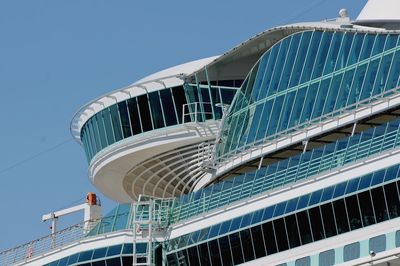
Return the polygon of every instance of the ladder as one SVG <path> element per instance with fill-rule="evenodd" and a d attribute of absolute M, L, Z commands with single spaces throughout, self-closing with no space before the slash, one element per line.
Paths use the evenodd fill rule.
<path fill-rule="evenodd" d="M 152 266 L 154 261 L 153 254 L 152 243 L 153 245 L 153 217 L 154 201 L 151 199 L 147 199 L 149 200 L 134 202 L 132 206 L 133 213 L 131 223 L 132 221 L 133 239 L 133 266 Z M 138 239 L 141 239 L 140 243 L 146 243 L 146 253 L 138 252 Z"/>

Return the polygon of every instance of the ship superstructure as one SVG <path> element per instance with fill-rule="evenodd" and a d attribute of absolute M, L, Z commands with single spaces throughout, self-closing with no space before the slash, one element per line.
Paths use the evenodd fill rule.
<path fill-rule="evenodd" d="M 400 4 L 395 0 L 370 0 L 354 22 L 343 8 L 336 19 L 279 26 L 262 32 L 221 55 L 191 62 L 164 70 L 91 101 L 77 112 L 71 124 L 72 135 L 84 148 L 89 164 L 89 177 L 93 184 L 107 196 L 121 204 L 103 217 L 83 223 L 0 254 L 0 265 L 239 265 L 395 265 L 400 262 L 400 73 Z"/>

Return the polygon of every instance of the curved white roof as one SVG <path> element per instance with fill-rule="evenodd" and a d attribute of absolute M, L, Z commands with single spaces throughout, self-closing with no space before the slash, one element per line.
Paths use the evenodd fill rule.
<path fill-rule="evenodd" d="M 400 0 L 369 0 L 360 13 L 355 22 L 383 22 L 400 21 Z"/>
<path fill-rule="evenodd" d="M 78 142 L 80 139 L 80 132 L 82 127 L 89 118 L 100 111 L 118 102 L 147 93 L 159 90 L 166 87 L 171 87 L 178 86 L 183 84 L 183 79 L 188 75 L 200 69 L 220 56 L 216 56 L 193 61 L 172 67 L 152 74 L 128 86 L 111 92 L 99 97 L 80 108 L 71 121 L 70 129 L 73 136 Z"/>

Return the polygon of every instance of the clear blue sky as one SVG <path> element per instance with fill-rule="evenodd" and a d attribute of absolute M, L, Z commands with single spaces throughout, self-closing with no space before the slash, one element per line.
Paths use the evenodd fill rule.
<path fill-rule="evenodd" d="M 0 250 L 13 247 L 49 233 L 48 224 L 41 222 L 41 215 L 77 203 L 90 191 L 96 191 L 87 178 L 87 165 L 82 148 L 72 140 L 69 131 L 70 120 L 77 109 L 92 99 L 107 92 L 129 84 L 151 73 L 181 63 L 222 53 L 259 32 L 271 27 L 291 22 L 319 20 L 336 17 L 340 8 L 346 7 L 354 20 L 367 0 L 302 0 L 218 1 L 206 0 L 193 2 L 185 1 L 81 0 L 60 1 L 50 0 L 1 0 L 0 5 L 0 222 Z M 62 219 L 61 226 L 79 222 L 84 219 L 82 214 Z M 115 205 L 100 194 L 105 212 Z"/>

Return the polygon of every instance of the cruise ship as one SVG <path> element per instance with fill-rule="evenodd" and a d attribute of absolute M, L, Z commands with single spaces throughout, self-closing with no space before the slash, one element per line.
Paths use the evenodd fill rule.
<path fill-rule="evenodd" d="M 340 10 L 337 18 L 322 21 L 298 23 L 274 27 L 258 34 L 221 55 L 197 60 L 163 70 L 93 100 L 77 111 L 72 120 L 70 129 L 74 139 L 82 146 L 87 157 L 89 178 L 95 187 L 118 204 L 111 212 L 102 214 L 98 198 L 92 193 L 88 193 L 86 203 L 43 215 L 43 220 L 52 222 L 51 234 L 0 253 L 0 265 L 93 266 L 108 265 L 278 265 L 282 266 L 337 265 L 400 265 L 400 2 L 396 0 L 369 0 L 355 20 L 351 20 L 346 9 Z M 57 222 L 63 215 L 82 210 L 86 219 L 81 223 L 58 230 Z"/>

